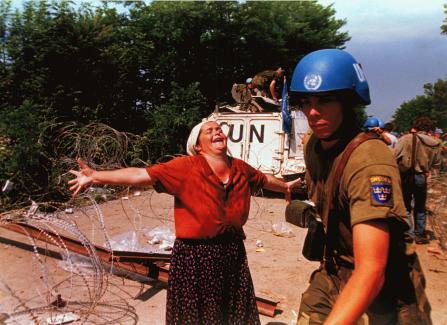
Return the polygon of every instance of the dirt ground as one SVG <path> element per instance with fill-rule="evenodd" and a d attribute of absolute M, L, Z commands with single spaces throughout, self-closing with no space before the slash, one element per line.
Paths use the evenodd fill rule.
<path fill-rule="evenodd" d="M 51 312 L 44 308 L 59 294 L 69 303 L 63 310 L 90 315 L 84 323 L 91 324 L 164 324 L 166 291 L 164 285 L 157 282 L 143 283 L 111 275 L 75 276 L 61 267 L 62 262 L 51 251 L 59 252 L 48 245 L 49 253 L 33 252 L 33 246 L 47 247 L 39 242 L 35 244 L 26 237 L 0 228 L 0 313 L 10 314 L 5 324 L 47 324 L 46 319 Z M 250 216 L 245 228 L 247 237 L 245 244 L 254 284 L 257 295 L 279 301 L 279 311 L 274 318 L 261 316 L 261 324 L 295 324 L 301 294 L 306 288 L 309 276 L 318 265 L 305 259 L 301 254 L 302 245 L 306 231 L 288 223 L 291 237 L 277 236 L 272 233 L 272 225 L 284 222 L 285 201 L 278 198 L 253 197 Z M 99 210 L 94 207 L 75 209 L 73 214 L 59 215 L 76 223 L 85 235 L 98 244 L 104 245 L 104 233 L 96 219 L 101 213 L 104 217 L 105 228 L 109 237 L 137 229 L 149 229 L 162 225 L 172 227 L 173 197 L 149 191 L 130 193 L 124 198 L 111 201 L 100 205 Z M 447 291 L 447 255 L 440 249 L 439 241 L 447 227 L 447 215 L 441 206 L 445 203 L 445 179 L 432 186 L 429 206 L 432 212 L 429 228 L 434 230 L 430 244 L 417 247 L 427 281 L 427 294 L 432 306 L 433 324 L 447 324 L 447 310 L 444 296 Z M 261 250 L 255 245 L 259 239 L 263 245 Z M 148 240 L 141 236 L 140 245 Z M 93 301 L 95 309 L 90 307 Z"/>

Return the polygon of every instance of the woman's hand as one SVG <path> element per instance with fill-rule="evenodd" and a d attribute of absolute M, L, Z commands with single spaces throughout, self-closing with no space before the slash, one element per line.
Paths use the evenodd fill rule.
<path fill-rule="evenodd" d="M 265 188 L 272 191 L 284 193 L 285 194 L 285 198 L 288 203 L 290 203 L 292 190 L 297 187 L 302 183 L 302 180 L 299 178 L 295 180 L 289 182 L 285 182 L 282 180 L 280 180 L 274 176 L 269 174 L 265 174 L 267 181 L 263 188 Z"/>
<path fill-rule="evenodd" d="M 93 183 L 93 177 L 92 177 L 95 172 L 95 170 L 94 170 L 85 164 L 82 160 L 78 158 L 77 162 L 80 168 L 79 172 L 75 170 L 71 170 L 68 172 L 76 176 L 76 178 L 69 181 L 67 184 L 72 185 L 69 189 L 73 192 L 73 196 L 76 196 L 83 188 L 87 187 Z"/>
<path fill-rule="evenodd" d="M 77 177 L 69 181 L 68 184 L 72 185 L 69 190 L 73 192 L 73 196 L 76 196 L 82 189 L 87 187 L 92 184 L 101 184 L 131 186 L 144 186 L 153 185 L 153 181 L 145 168 L 137 168 L 133 167 L 110 170 L 96 171 L 85 164 L 82 160 L 78 159 L 77 161 L 79 165 L 80 169 L 79 171 L 71 170 L 69 172 Z"/>
<path fill-rule="evenodd" d="M 295 188 L 299 187 L 302 183 L 301 177 L 296 179 L 285 183 L 286 185 L 285 200 L 289 203 L 291 202 L 291 198 L 292 190 Z"/>

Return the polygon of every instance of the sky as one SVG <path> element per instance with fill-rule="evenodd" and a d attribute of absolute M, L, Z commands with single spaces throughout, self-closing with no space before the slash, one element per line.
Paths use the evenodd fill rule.
<path fill-rule="evenodd" d="M 396 109 L 403 103 L 412 99 L 418 95 L 423 95 L 423 84 L 428 83 L 434 83 L 437 79 L 447 79 L 447 35 L 440 35 L 440 28 L 445 18 L 443 4 L 447 4 L 447 0 L 318 0 L 318 3 L 326 6 L 332 4 L 336 11 L 335 18 L 346 19 L 347 23 L 341 30 L 349 33 L 351 40 L 346 43 L 346 50 L 352 54 L 362 65 L 369 83 L 372 103 L 367 108 L 367 114 L 381 119 L 386 122 L 390 120 Z"/>

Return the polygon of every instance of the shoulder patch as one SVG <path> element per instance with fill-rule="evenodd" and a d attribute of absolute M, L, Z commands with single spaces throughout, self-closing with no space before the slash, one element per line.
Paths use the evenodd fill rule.
<path fill-rule="evenodd" d="M 370 176 L 370 190 L 371 204 L 374 206 L 393 206 L 393 199 L 392 182 L 390 176 Z"/>

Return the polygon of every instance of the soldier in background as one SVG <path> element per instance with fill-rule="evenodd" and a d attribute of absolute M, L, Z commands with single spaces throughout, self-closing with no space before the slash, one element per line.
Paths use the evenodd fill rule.
<path fill-rule="evenodd" d="M 429 305 L 423 290 L 412 282 L 424 283 L 416 255 L 411 253 L 411 260 L 414 264 L 409 263 L 405 254 L 404 234 L 408 227 L 400 184 L 399 171 L 394 157 L 384 142 L 374 133 L 361 133 L 360 127 L 356 126 L 356 117 L 354 109 L 357 105 L 366 105 L 370 103 L 369 87 L 360 65 L 349 53 L 334 48 L 310 53 L 299 62 L 293 74 L 289 95 L 291 105 L 298 105 L 306 116 L 312 132 L 306 144 L 305 155 L 307 170 L 305 175 L 310 197 L 324 225 L 324 240 L 311 240 L 312 246 L 320 242 L 323 248 L 319 250 L 322 254 L 314 258 L 322 264 L 311 276 L 310 285 L 302 297 L 297 324 L 430 324 Z M 361 138 L 370 137 L 353 149 L 338 180 L 339 165 L 352 145 Z"/>
<path fill-rule="evenodd" d="M 384 126 L 385 126 L 384 122 L 374 117 L 368 117 L 363 126 L 365 132 L 371 132 L 375 133 L 380 136 L 385 143 L 389 146 L 391 146 L 392 142 L 391 138 L 384 131 Z"/>
<path fill-rule="evenodd" d="M 441 139 L 442 133 L 443 133 L 442 130 L 443 129 L 437 128 L 436 127 L 433 133 L 433 137 L 437 139 Z"/>
<path fill-rule="evenodd" d="M 239 108 L 241 111 L 254 112 L 262 112 L 263 108 L 257 103 L 253 99 L 253 95 L 258 95 L 259 91 L 254 87 L 253 89 L 252 78 L 247 78 L 244 84 L 240 84 L 234 83 L 232 87 L 231 93 L 234 100 L 239 104 Z"/>
<path fill-rule="evenodd" d="M 255 95 L 252 83 L 253 78 L 247 78 L 245 82 L 245 84 L 240 84 L 234 83 L 232 87 L 231 93 L 234 100 L 238 103 L 248 103 L 251 99 L 252 96 Z"/>
<path fill-rule="evenodd" d="M 441 167 L 440 171 L 442 172 L 446 172 L 447 170 L 447 133 L 444 133 L 441 137 Z"/>
<path fill-rule="evenodd" d="M 395 148 L 395 154 L 401 175 L 403 194 L 409 222 L 417 244 L 427 244 L 429 241 L 426 234 L 426 219 L 427 215 L 425 206 L 427 197 L 427 180 L 430 174 L 433 169 L 440 169 L 441 165 L 441 141 L 427 134 L 434 129 L 434 125 L 432 121 L 429 117 L 420 117 L 415 120 L 412 128 L 409 134 L 402 136 L 398 141 Z"/>
<path fill-rule="evenodd" d="M 284 71 L 280 66 L 275 70 L 266 70 L 259 73 L 254 76 L 252 82 L 252 86 L 260 91 L 261 95 L 269 97 L 278 103 L 278 98 L 281 98 L 282 89 L 284 82 Z"/>
<path fill-rule="evenodd" d="M 398 140 L 397 138 L 392 132 L 394 128 L 394 125 L 390 122 L 387 123 L 386 122 L 383 128 L 383 132 L 382 134 L 383 136 L 388 138 L 390 143 L 389 142 L 389 147 L 392 149 L 394 149 L 396 145 Z"/>

